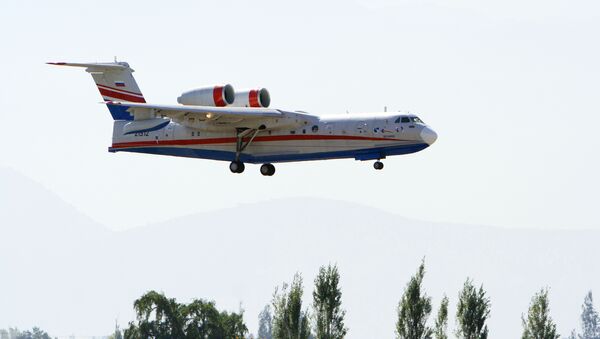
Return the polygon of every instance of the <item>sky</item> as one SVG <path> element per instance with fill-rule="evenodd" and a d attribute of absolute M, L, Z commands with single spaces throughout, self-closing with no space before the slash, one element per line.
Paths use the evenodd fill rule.
<path fill-rule="evenodd" d="M 435 0 L 277 1 L 273 0 L 200 2 L 196 1 L 23 1 L 5 0 L 0 3 L 0 29 L 3 45 L 0 91 L 3 148 L 0 164 L 36 180 L 95 221 L 117 231 L 193 213 L 279 198 L 304 197 L 339 199 L 375 207 L 407 217 L 423 220 L 529 228 L 600 229 L 597 208 L 600 166 L 598 150 L 600 52 L 596 37 L 600 29 L 600 4 L 596 1 L 441 1 Z M 370 162 L 343 160 L 280 164 L 274 177 L 261 177 L 256 166 L 248 166 L 244 175 L 231 175 L 226 162 L 107 152 L 113 123 L 89 75 L 82 70 L 47 66 L 46 61 L 96 62 L 115 59 L 130 62 L 142 91 L 149 103 L 174 104 L 178 95 L 188 89 L 230 82 L 235 88 L 266 87 L 271 93 L 273 108 L 305 110 L 314 114 L 382 111 L 384 107 L 416 113 L 440 135 L 436 144 L 420 153 L 386 159 L 384 171 L 374 171 Z"/>

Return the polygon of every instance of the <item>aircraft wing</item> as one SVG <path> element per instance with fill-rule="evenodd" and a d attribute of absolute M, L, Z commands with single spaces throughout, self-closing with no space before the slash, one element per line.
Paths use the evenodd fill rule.
<path fill-rule="evenodd" d="M 231 107 L 192 106 L 174 105 L 157 105 L 142 103 L 120 102 L 105 102 L 110 106 L 117 106 L 126 107 L 128 112 L 132 114 L 136 120 L 150 118 L 159 115 L 171 118 L 177 120 L 192 118 L 205 122 L 227 122 L 247 120 L 281 118 L 284 114 L 280 111 L 275 109 L 261 108 Z"/>

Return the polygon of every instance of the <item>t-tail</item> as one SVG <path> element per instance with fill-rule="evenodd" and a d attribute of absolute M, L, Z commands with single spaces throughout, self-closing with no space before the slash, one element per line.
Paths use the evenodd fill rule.
<path fill-rule="evenodd" d="M 55 62 L 49 62 L 48 64 L 54 65 L 80 67 L 85 67 L 87 72 L 91 74 L 104 101 L 108 103 L 114 101 L 125 102 L 146 103 L 145 99 L 133 75 L 134 70 L 130 68 L 129 64 L 125 62 L 101 63 L 77 63 Z M 114 120 L 133 120 L 125 105 L 114 105 L 106 104 Z"/>

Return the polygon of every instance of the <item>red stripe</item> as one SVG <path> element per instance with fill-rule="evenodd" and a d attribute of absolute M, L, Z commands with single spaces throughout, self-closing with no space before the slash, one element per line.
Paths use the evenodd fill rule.
<path fill-rule="evenodd" d="M 258 91 L 256 90 L 251 90 L 249 93 L 249 106 L 252 107 L 261 107 L 260 102 L 259 104 Z"/>
<path fill-rule="evenodd" d="M 215 105 L 215 106 L 222 107 L 226 106 L 226 102 L 224 101 L 223 94 L 223 86 L 215 86 L 213 92 L 213 98 Z"/>
<path fill-rule="evenodd" d="M 113 98 L 131 102 L 144 103 L 146 102 L 144 98 L 139 97 L 126 94 L 120 93 L 102 88 L 99 87 L 99 91 L 103 96 L 107 96 Z"/>
<path fill-rule="evenodd" d="M 164 140 L 146 141 L 126 142 L 113 144 L 111 148 L 143 147 L 141 146 L 175 146 L 198 145 L 214 144 L 235 143 L 238 139 L 234 137 L 227 137 L 223 138 L 190 139 L 174 140 Z M 287 141 L 296 140 L 354 140 L 377 141 L 406 141 L 406 140 L 391 138 L 380 138 L 356 136 L 328 135 L 282 135 L 278 136 L 264 136 L 256 137 L 253 142 Z"/>
<path fill-rule="evenodd" d="M 143 94 L 129 91 L 121 89 L 118 89 L 103 85 L 99 84 L 96 85 L 100 88 L 101 87 L 105 89 L 128 93 L 133 95 L 137 95 L 138 96 L 143 97 Z"/>

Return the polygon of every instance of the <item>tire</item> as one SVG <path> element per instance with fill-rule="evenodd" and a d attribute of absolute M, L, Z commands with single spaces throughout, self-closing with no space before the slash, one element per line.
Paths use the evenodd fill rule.
<path fill-rule="evenodd" d="M 378 161 L 373 164 L 375 165 L 373 165 L 376 170 L 380 170 L 384 168 L 384 164 L 382 162 Z"/>
<path fill-rule="evenodd" d="M 229 168 L 232 173 L 240 173 L 244 172 L 245 168 L 245 167 L 244 163 L 238 161 L 234 161 L 230 163 Z"/>
<path fill-rule="evenodd" d="M 264 176 L 272 176 L 275 172 L 275 168 L 273 164 L 267 163 L 268 164 L 263 164 L 260 168 L 260 173 Z"/>

